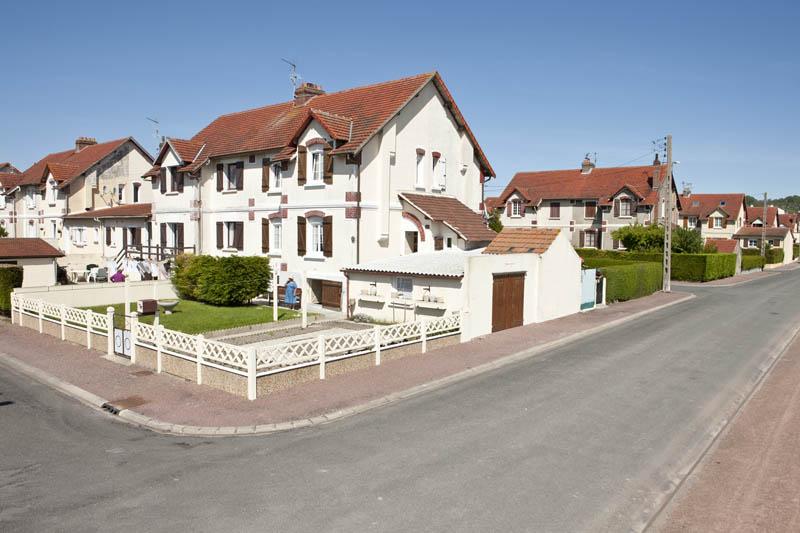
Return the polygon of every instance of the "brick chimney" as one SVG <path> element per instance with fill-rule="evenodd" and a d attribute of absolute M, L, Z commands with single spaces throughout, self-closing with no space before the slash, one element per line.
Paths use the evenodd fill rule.
<path fill-rule="evenodd" d="M 595 168 L 595 164 L 591 161 L 588 154 L 587 154 L 582 162 L 581 169 L 581 173 L 584 174 L 588 174 Z"/>
<path fill-rule="evenodd" d="M 97 140 L 95 138 L 87 137 L 78 137 L 75 141 L 75 151 L 76 153 L 89 146 L 97 144 Z"/>
<path fill-rule="evenodd" d="M 656 153 L 653 163 L 654 166 L 659 166 L 663 163 L 660 162 L 658 154 Z"/>
<path fill-rule="evenodd" d="M 300 86 L 295 89 L 294 96 L 294 104 L 298 106 L 306 105 L 304 104 L 314 96 L 325 94 L 325 92 L 319 85 L 307 82 L 303 82 Z"/>

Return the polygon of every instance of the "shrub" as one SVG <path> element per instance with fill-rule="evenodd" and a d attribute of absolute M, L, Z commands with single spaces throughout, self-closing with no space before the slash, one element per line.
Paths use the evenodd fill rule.
<path fill-rule="evenodd" d="M 645 225 L 634 224 L 634 225 L 622 227 L 612 232 L 612 238 L 619 240 L 627 250 L 634 251 L 651 251 L 663 249 L 664 243 L 664 232 L 662 227 L 657 225 Z"/>
<path fill-rule="evenodd" d="M 663 272 L 660 264 L 650 262 L 626 263 L 625 264 L 604 266 L 599 269 L 606 279 L 606 302 L 624 301 L 641 297 L 654 293 L 662 288 Z"/>
<path fill-rule="evenodd" d="M 268 258 L 251 256 L 233 256 L 229 257 L 216 258 L 211 262 L 204 264 L 199 275 L 195 292 L 197 299 L 203 302 L 215 305 L 244 305 L 257 296 L 268 291 L 270 284 L 270 268 Z"/>
<path fill-rule="evenodd" d="M 798 258 L 799 256 L 800 258 L 800 244 L 794 244 L 793 247 L 793 253 L 792 258 L 793 260 Z"/>
<path fill-rule="evenodd" d="M 756 269 L 763 269 L 766 262 L 765 258 L 758 255 L 747 254 L 742 256 L 741 270 L 746 271 Z"/>
<path fill-rule="evenodd" d="M 7 266 L 5 267 L 0 267 L 0 313 L 7 315 L 11 309 L 10 297 L 14 288 L 21 287 L 23 278 L 23 268 L 16 266 Z"/>
<path fill-rule="evenodd" d="M 172 278 L 173 285 L 180 298 L 192 300 L 201 300 L 197 291 L 200 276 L 206 271 L 212 268 L 216 261 L 216 258 L 206 255 L 190 255 L 182 254 L 177 257 L 175 261 L 175 266 Z"/>
<path fill-rule="evenodd" d="M 784 250 L 779 248 L 771 248 L 766 251 L 766 260 L 767 264 L 775 264 L 782 263 L 784 259 Z"/>
<path fill-rule="evenodd" d="M 708 242 L 704 245 L 702 254 L 703 253 L 710 254 L 714 253 L 718 253 L 718 249 L 716 244 L 712 242 Z"/>
<path fill-rule="evenodd" d="M 488 219 L 488 227 L 497 233 L 502 232 L 503 226 L 500 217 L 502 210 L 498 208 L 493 210 Z"/>
<path fill-rule="evenodd" d="M 672 258 L 672 279 L 678 281 L 709 281 L 735 275 L 736 258 L 735 254 L 683 254 L 673 253 Z M 588 264 L 601 259 L 634 262 L 649 262 L 662 264 L 663 258 L 661 253 L 630 252 L 609 250 L 579 249 L 578 254 L 584 258 L 584 264 Z"/>
<path fill-rule="evenodd" d="M 700 232 L 695 230 L 679 227 L 674 227 L 672 235 L 672 249 L 673 253 L 702 253 L 704 250 L 703 241 Z M 705 253 L 717 253 L 716 246 L 712 244 L 713 250 Z"/>

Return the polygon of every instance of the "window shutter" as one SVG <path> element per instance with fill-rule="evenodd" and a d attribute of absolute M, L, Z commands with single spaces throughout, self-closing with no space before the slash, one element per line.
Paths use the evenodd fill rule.
<path fill-rule="evenodd" d="M 216 189 L 218 192 L 223 190 L 224 166 L 221 162 L 216 165 Z"/>
<path fill-rule="evenodd" d="M 723 229 L 727 227 L 727 218 L 723 218 L 722 221 L 722 227 Z"/>
<path fill-rule="evenodd" d="M 131 228 L 132 238 L 132 245 L 135 247 L 139 247 L 141 243 L 140 240 L 141 233 L 140 235 L 141 228 Z"/>
<path fill-rule="evenodd" d="M 299 216 L 297 218 L 297 250 L 298 256 L 306 256 L 306 218 Z"/>
<path fill-rule="evenodd" d="M 270 224 L 268 218 L 262 218 L 261 223 L 261 234 L 262 246 L 261 244 L 262 253 L 267 254 L 269 251 L 269 242 Z"/>
<path fill-rule="evenodd" d="M 107 246 L 110 246 L 112 242 L 112 228 L 106 226 L 105 231 L 105 242 Z"/>
<path fill-rule="evenodd" d="M 323 218 L 323 255 L 326 257 L 332 257 L 332 220 L 333 216 L 328 216 Z"/>
<path fill-rule="evenodd" d="M 307 150 L 305 146 L 298 146 L 297 151 L 298 181 L 298 185 L 306 185 L 307 161 Z"/>
<path fill-rule="evenodd" d="M 159 176 L 160 184 L 159 182 L 160 191 L 163 195 L 167 190 L 167 168 L 161 166 Z"/>
<path fill-rule="evenodd" d="M 123 248 L 127 248 L 128 244 L 128 229 L 124 227 L 122 228 L 123 240 Z"/>
<path fill-rule="evenodd" d="M 234 222 L 234 246 L 237 250 L 242 251 L 243 249 L 243 238 L 244 222 Z"/>
<path fill-rule="evenodd" d="M 216 222 L 216 245 L 217 249 L 222 249 L 224 246 L 224 222 Z"/>
<path fill-rule="evenodd" d="M 183 192 L 184 190 L 184 185 L 185 173 L 183 172 L 178 172 L 176 169 L 177 191 L 179 192 Z"/>
<path fill-rule="evenodd" d="M 334 159 L 330 152 L 331 152 L 331 148 L 325 148 L 323 154 L 323 179 L 324 183 L 329 184 L 333 184 L 333 161 Z"/>
<path fill-rule="evenodd" d="M 434 246 L 435 250 L 442 250 L 443 248 L 443 237 L 439 236 L 435 237 L 434 238 Z"/>
<path fill-rule="evenodd" d="M 262 192 L 269 192 L 270 170 L 270 162 L 269 158 L 262 158 L 262 163 L 261 188 Z"/>
<path fill-rule="evenodd" d="M 175 253 L 182 253 L 184 249 L 184 224 L 179 222 L 176 226 L 176 248 L 178 249 Z"/>
<path fill-rule="evenodd" d="M 708 222 L 708 227 L 709 229 L 713 229 L 713 217 L 709 217 Z"/>
<path fill-rule="evenodd" d="M 509 201 L 506 205 L 506 213 L 509 218 L 512 214 L 512 203 L 510 202 Z"/>
<path fill-rule="evenodd" d="M 620 216 L 620 200 L 615 198 L 614 203 L 614 216 L 615 218 Z"/>
<path fill-rule="evenodd" d="M 167 244 L 167 224 L 165 223 L 161 223 L 160 226 L 160 243 L 162 248 L 166 248 Z"/>
<path fill-rule="evenodd" d="M 582 229 L 579 233 L 579 247 L 582 248 L 584 247 L 585 239 L 585 231 L 583 230 Z"/>
<path fill-rule="evenodd" d="M 519 207 L 519 216 L 524 218 L 525 216 L 525 203 L 521 201 L 520 200 Z"/>
<path fill-rule="evenodd" d="M 683 226 L 684 228 L 688 228 L 688 218 L 684 218 L 683 222 Z"/>

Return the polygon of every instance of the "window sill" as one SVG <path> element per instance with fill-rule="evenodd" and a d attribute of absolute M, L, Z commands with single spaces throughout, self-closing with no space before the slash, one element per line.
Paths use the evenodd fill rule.
<path fill-rule="evenodd" d="M 561 220 L 560 217 L 548 217 L 548 220 L 558 221 Z"/>
<path fill-rule="evenodd" d="M 269 196 L 281 196 L 282 194 L 282 190 L 278 189 L 272 189 L 272 188 L 265 193 Z"/>
<path fill-rule="evenodd" d="M 420 191 L 426 191 L 426 189 L 424 185 L 415 185 L 415 190 Z"/>
<path fill-rule="evenodd" d="M 322 255 L 306 255 L 305 257 L 304 255 L 304 260 L 309 261 L 319 261 L 317 262 L 325 261 L 326 257 Z"/>
<path fill-rule="evenodd" d="M 229 194 L 234 194 L 238 192 L 240 192 L 236 189 L 225 189 L 221 191 L 221 193 L 226 195 Z"/>
<path fill-rule="evenodd" d="M 221 249 L 222 252 L 229 253 L 234 253 L 242 251 L 235 248 L 227 247 L 229 248 L 225 248 Z"/>
<path fill-rule="evenodd" d="M 309 189 L 321 189 L 325 188 L 326 183 L 322 182 L 315 182 L 313 183 L 306 183 L 306 185 L 304 185 L 304 189 L 308 190 Z"/>
<path fill-rule="evenodd" d="M 266 254 L 270 257 L 281 257 L 282 253 L 279 249 L 278 251 L 271 251 Z"/>
<path fill-rule="evenodd" d="M 616 218 L 623 219 L 630 219 L 634 218 L 633 216 L 629 215 L 621 215 Z"/>
<path fill-rule="evenodd" d="M 170 191 L 163 193 L 165 197 L 166 196 L 177 196 L 181 193 L 178 191 Z"/>

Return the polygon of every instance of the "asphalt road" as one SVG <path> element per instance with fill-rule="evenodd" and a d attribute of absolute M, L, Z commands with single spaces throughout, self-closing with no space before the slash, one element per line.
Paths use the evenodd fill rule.
<path fill-rule="evenodd" d="M 22 377 L 0 372 L 0 531 L 540 531 L 627 530 L 641 528 L 750 388 L 769 358 L 800 322 L 796 300 L 800 286 L 800 269 L 736 287 L 692 289 L 699 297 L 545 354 L 412 399 L 320 427 L 260 437 L 213 439 L 165 437 L 114 422 L 111 416 L 90 410 Z"/>

